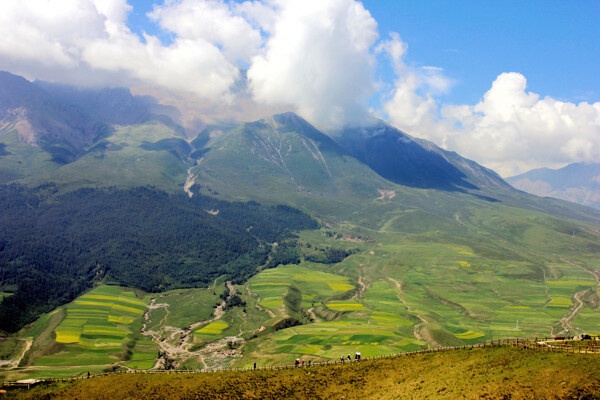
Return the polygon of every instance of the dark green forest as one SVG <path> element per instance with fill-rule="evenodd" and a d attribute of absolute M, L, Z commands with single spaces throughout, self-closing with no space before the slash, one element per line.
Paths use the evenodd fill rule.
<path fill-rule="evenodd" d="M 243 282 L 257 272 L 257 268 L 267 262 L 272 251 L 270 243 L 283 240 L 293 231 L 318 228 L 318 223 L 306 214 L 287 206 L 264 206 L 254 202 L 228 202 L 200 195 L 189 198 L 183 194 L 171 194 L 149 187 L 126 189 L 99 189 L 87 188 L 60 195 L 52 183 L 32 189 L 16 185 L 0 186 L 0 290 L 15 292 L 0 303 L 0 330 L 14 332 L 40 315 L 72 300 L 96 282 L 111 282 L 152 292 L 182 287 L 204 287 L 222 275 L 235 282 Z"/>

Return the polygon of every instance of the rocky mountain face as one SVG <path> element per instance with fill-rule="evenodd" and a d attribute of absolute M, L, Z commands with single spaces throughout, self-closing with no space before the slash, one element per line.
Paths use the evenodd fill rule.
<path fill-rule="evenodd" d="M 381 176 L 393 182 L 401 185 L 419 188 L 449 190 L 458 190 L 490 188 L 507 190 L 509 187 L 496 173 L 460 156 L 453 152 L 445 151 L 429 141 L 414 138 L 403 132 L 382 122 L 370 126 L 347 128 L 340 131 L 337 138 L 341 145 L 353 156 L 365 163 Z"/>
<path fill-rule="evenodd" d="M 536 169 L 520 175 L 508 178 L 506 180 L 516 188 L 535 195 L 546 197 L 552 197 L 600 209 L 600 163 L 574 163 L 559 169 L 552 169 L 546 168 Z"/>
<path fill-rule="evenodd" d="M 81 152 L 97 140 L 111 131 L 110 126 L 103 121 L 87 113 L 81 107 L 62 103 L 47 92 L 21 77 L 4 72 L 0 72 L 0 137 L 12 131 L 16 131 L 20 141 L 35 146 L 41 147 L 51 154 L 53 161 L 63 164 L 73 161 Z"/>

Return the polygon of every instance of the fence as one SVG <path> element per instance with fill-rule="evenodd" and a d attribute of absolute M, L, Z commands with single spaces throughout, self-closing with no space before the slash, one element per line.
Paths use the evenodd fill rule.
<path fill-rule="evenodd" d="M 596 346 L 593 342 L 583 341 L 575 341 L 570 338 L 563 338 L 559 340 L 551 338 L 524 339 L 514 338 L 512 339 L 499 339 L 486 341 L 476 344 L 459 346 L 441 347 L 402 353 L 365 357 L 358 360 L 333 360 L 301 365 L 289 364 L 276 366 L 235 368 L 222 368 L 191 370 L 132 370 L 134 369 L 92 374 L 85 376 L 70 378 L 41 378 L 33 382 L 4 382 L 5 387 L 29 387 L 35 384 L 51 382 L 70 382 L 85 379 L 110 375 L 121 374 L 177 374 L 235 372 L 268 371 L 303 368 L 312 368 L 368 361 L 370 360 L 406 357 L 414 355 L 453 351 L 465 349 L 473 349 L 493 347 L 515 347 L 525 350 L 545 352 L 555 352 L 589 354 L 600 354 L 600 346 Z"/>

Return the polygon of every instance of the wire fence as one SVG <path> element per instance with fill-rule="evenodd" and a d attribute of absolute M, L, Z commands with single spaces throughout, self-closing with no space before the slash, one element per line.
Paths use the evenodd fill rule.
<path fill-rule="evenodd" d="M 209 368 L 189 370 L 177 369 L 162 369 L 140 370 L 132 369 L 90 374 L 78 377 L 66 378 L 41 378 L 16 382 L 5 382 L 4 387 L 30 387 L 38 383 L 61 382 L 70 382 L 79 380 L 119 374 L 188 374 L 236 372 L 271 371 L 305 368 L 314 368 L 337 365 L 357 363 L 373 360 L 406 357 L 423 354 L 453 351 L 465 349 L 474 349 L 494 347 L 513 347 L 521 349 L 542 352 L 552 352 L 588 354 L 600 354 L 600 345 L 598 346 L 592 341 L 578 341 L 571 338 L 538 338 L 532 339 L 512 338 L 508 339 L 487 340 L 482 343 L 459 346 L 439 347 L 409 352 L 365 357 L 358 359 L 333 360 L 300 364 L 289 364 L 270 366 L 227 368 Z"/>

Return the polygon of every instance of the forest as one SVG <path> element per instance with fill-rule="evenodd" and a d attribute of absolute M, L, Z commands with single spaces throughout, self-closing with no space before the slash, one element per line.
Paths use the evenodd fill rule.
<path fill-rule="evenodd" d="M 174 288 L 206 286 L 221 275 L 237 283 L 246 280 L 269 260 L 273 242 L 284 240 L 293 231 L 318 228 L 318 223 L 305 213 L 287 206 L 266 206 L 253 202 L 229 202 L 199 195 L 189 198 L 184 194 L 169 194 L 151 187 L 97 189 L 88 187 L 61 195 L 52 183 L 35 188 L 16 185 L 0 185 L 0 291 L 15 293 L 0 303 L 0 330 L 14 332 L 44 313 L 70 301 L 97 281 L 111 282 L 152 292 L 158 292 Z"/>

